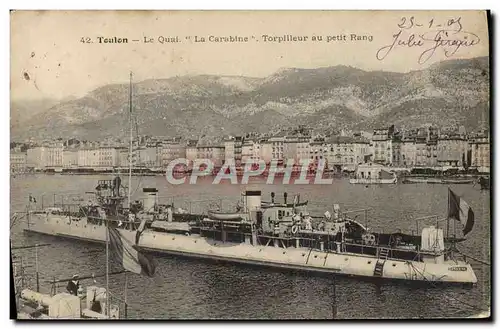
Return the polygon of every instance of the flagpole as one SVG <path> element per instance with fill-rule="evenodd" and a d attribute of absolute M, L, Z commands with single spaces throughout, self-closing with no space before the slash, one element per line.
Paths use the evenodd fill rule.
<path fill-rule="evenodd" d="M 447 227 L 446 231 L 447 235 L 446 235 L 448 240 L 449 238 L 449 226 L 450 222 L 449 213 L 451 206 L 450 189 L 449 187 L 448 189 L 448 210 L 447 223 Z"/>
<path fill-rule="evenodd" d="M 129 181 L 128 186 L 129 184 L 128 191 L 128 208 L 130 212 L 131 196 L 131 192 L 132 184 L 131 186 L 132 174 L 132 157 L 133 139 L 133 135 L 132 114 L 132 72 L 130 72 L 130 76 L 129 97 Z"/>
<path fill-rule="evenodd" d="M 110 318 L 110 313 L 109 294 L 110 296 L 109 289 L 109 230 L 108 225 L 109 227 L 109 221 L 105 219 L 106 227 L 106 308 L 108 319 Z"/>
<path fill-rule="evenodd" d="M 129 215 L 130 213 L 131 198 L 132 178 L 132 159 L 133 137 L 132 111 L 132 77 L 133 75 L 131 70 L 130 74 L 129 89 L 129 168 L 128 191 L 128 198 L 127 200 Z M 124 313 L 126 319 L 127 317 L 127 299 L 128 279 L 127 272 L 125 272 L 125 276 L 124 299 Z M 129 224 L 132 225 L 134 224 Z"/>
<path fill-rule="evenodd" d="M 453 224 L 454 238 L 456 238 L 456 221 L 452 222 L 455 224 Z"/>
<path fill-rule="evenodd" d="M 125 273 L 125 281 L 124 298 L 124 317 L 127 318 L 127 313 L 128 309 L 127 298 L 128 282 L 128 278 L 127 271 Z"/>

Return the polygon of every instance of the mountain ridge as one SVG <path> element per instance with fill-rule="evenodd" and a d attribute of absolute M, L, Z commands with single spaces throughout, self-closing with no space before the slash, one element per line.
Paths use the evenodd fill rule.
<path fill-rule="evenodd" d="M 470 59 L 449 60 L 434 64 L 426 69 L 404 73 L 381 71 L 367 71 L 342 65 L 312 69 L 282 68 L 268 77 L 260 78 L 240 76 L 195 75 L 158 79 L 147 79 L 133 84 L 133 104 L 141 134 L 194 138 L 202 134 L 242 134 L 252 131 L 263 132 L 277 130 L 306 123 L 319 132 L 344 129 L 369 129 L 376 125 L 392 123 L 408 127 L 425 123 L 443 125 L 463 125 L 472 130 L 481 124 L 480 118 L 489 116 L 489 60 L 487 56 Z M 15 116 L 16 120 L 11 119 L 11 130 L 13 138 L 40 137 L 74 137 L 99 139 L 110 136 L 127 136 L 129 84 L 111 84 L 96 88 L 80 98 L 64 101 L 36 112 L 30 119 L 25 116 Z M 16 109 L 11 102 L 11 117 Z"/>

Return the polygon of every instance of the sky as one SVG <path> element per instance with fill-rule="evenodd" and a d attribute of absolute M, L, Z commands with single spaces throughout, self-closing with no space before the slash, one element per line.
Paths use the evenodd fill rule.
<path fill-rule="evenodd" d="M 449 59 L 489 56 L 489 46 L 486 13 L 479 11 L 420 11 L 416 12 L 394 11 L 319 11 L 247 12 L 195 11 L 191 12 L 149 11 L 134 12 L 130 11 L 18 11 L 11 14 L 11 99 L 26 99 L 80 97 L 100 86 L 112 83 L 127 83 L 130 71 L 134 72 L 134 81 L 198 74 L 235 75 L 267 77 L 281 68 L 314 68 L 339 65 L 347 65 L 366 70 L 378 70 L 404 72 L 423 69 L 436 62 Z M 437 32 L 450 42 L 470 42 L 470 46 L 463 45 L 454 52 L 455 46 L 440 46 L 432 53 Z M 228 37 L 232 36 L 249 37 L 249 42 L 210 42 L 209 36 Z M 290 36 L 309 38 L 304 41 L 281 42 L 264 40 L 264 35 L 279 37 Z M 97 38 L 128 38 L 128 43 L 99 43 Z M 159 37 L 180 39 L 178 43 L 159 43 Z M 422 35 L 427 39 L 420 45 L 415 44 Z M 401 44 L 390 47 L 396 38 Z M 199 41 L 203 36 L 207 42 L 195 42 L 195 36 Z M 322 40 L 312 40 L 313 36 L 321 36 Z M 154 42 L 145 43 L 145 38 Z M 411 46 L 405 45 L 410 39 Z"/>

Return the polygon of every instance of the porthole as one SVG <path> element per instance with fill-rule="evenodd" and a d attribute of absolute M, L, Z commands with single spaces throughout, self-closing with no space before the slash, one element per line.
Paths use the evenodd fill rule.
<path fill-rule="evenodd" d="M 175 237 L 173 237 L 172 240 L 175 240 Z"/>
<path fill-rule="evenodd" d="M 305 255 L 305 253 L 302 253 L 303 258 Z"/>
<path fill-rule="evenodd" d="M 394 263 L 391 265 L 394 267 L 397 265 Z"/>
<path fill-rule="evenodd" d="M 286 254 L 286 251 L 283 251 L 283 254 Z"/>
<path fill-rule="evenodd" d="M 197 243 L 197 240 L 194 240 L 194 243 Z"/>
<path fill-rule="evenodd" d="M 368 260 L 368 264 L 371 264 L 373 262 L 369 261 Z"/>
<path fill-rule="evenodd" d="M 348 261 L 348 258 L 346 256 L 345 261 Z"/>
<path fill-rule="evenodd" d="M 263 251 L 261 250 L 263 249 L 259 249 L 259 252 Z"/>
<path fill-rule="evenodd" d="M 314 255 L 314 258 L 317 258 L 317 255 Z"/>

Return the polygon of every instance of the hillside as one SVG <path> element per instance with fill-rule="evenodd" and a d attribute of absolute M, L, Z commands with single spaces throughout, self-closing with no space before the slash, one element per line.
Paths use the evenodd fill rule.
<path fill-rule="evenodd" d="M 283 68 L 267 78 L 258 78 L 203 75 L 178 77 L 138 82 L 134 84 L 133 109 L 138 118 L 140 133 L 152 135 L 195 137 L 202 135 L 240 134 L 252 131 L 265 132 L 299 124 L 306 124 L 318 131 L 325 132 L 344 128 L 369 129 L 374 126 L 394 124 L 405 127 L 414 127 L 424 124 L 447 125 L 463 125 L 470 130 L 480 126 L 482 116 L 488 120 L 489 98 L 489 63 L 487 57 L 466 60 L 449 60 L 434 65 L 425 70 L 402 73 L 375 71 L 368 72 L 356 68 L 341 66 L 311 69 Z M 107 136 L 125 136 L 127 132 L 128 108 L 128 84 L 115 84 L 101 87 L 88 93 L 85 97 L 62 102 L 46 108 L 36 108 L 24 107 L 11 103 L 11 122 L 12 138 L 39 137 L 67 137 L 72 136 L 90 139 L 97 139 Z"/>

